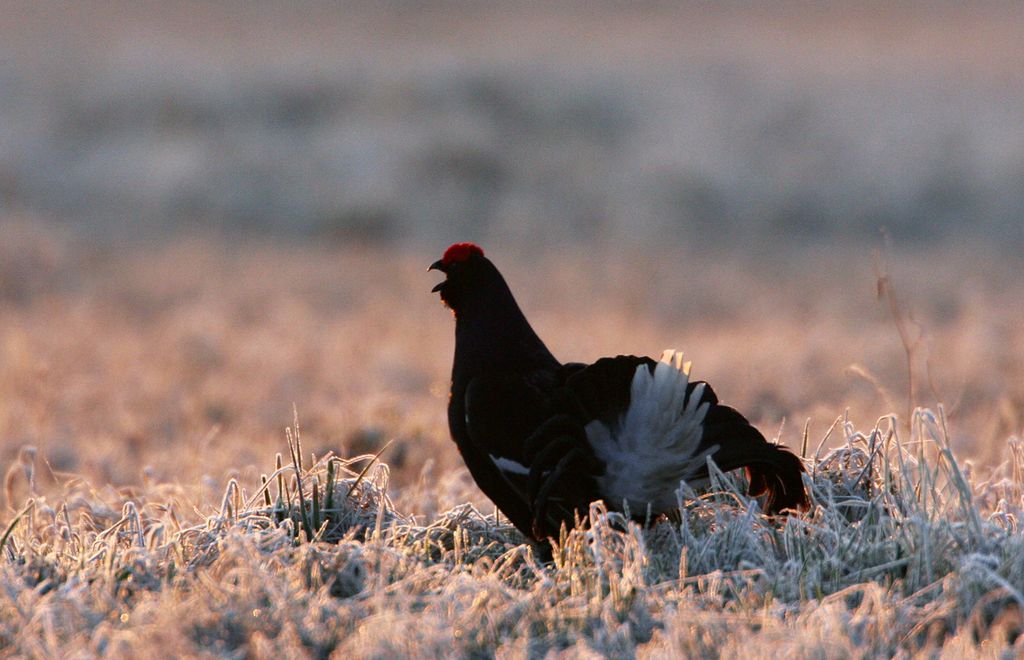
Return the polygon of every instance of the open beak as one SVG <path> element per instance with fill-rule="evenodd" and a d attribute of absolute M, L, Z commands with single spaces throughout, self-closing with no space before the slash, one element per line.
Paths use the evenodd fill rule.
<path fill-rule="evenodd" d="M 432 270 L 439 270 L 437 271 L 445 272 L 444 266 L 441 260 L 437 260 L 428 267 L 428 272 Z M 432 288 L 431 292 L 439 292 L 445 284 L 447 280 L 443 280 Z"/>

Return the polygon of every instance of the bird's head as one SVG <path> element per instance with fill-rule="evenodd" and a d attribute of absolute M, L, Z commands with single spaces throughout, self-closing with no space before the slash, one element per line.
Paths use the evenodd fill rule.
<path fill-rule="evenodd" d="M 441 300 L 455 311 L 459 311 L 459 306 L 473 290 L 477 286 L 494 270 L 493 266 L 484 256 L 483 249 L 472 243 L 456 243 L 447 248 L 441 258 L 429 266 L 428 270 L 438 270 L 446 274 L 446 279 L 437 284 L 431 291 L 440 293 Z"/>

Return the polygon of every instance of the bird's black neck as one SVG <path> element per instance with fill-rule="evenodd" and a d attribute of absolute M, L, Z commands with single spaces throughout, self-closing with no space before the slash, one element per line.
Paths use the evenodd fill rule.
<path fill-rule="evenodd" d="M 487 295 L 469 295 L 464 298 L 455 312 L 456 321 L 455 370 L 461 371 L 463 376 L 470 376 L 484 370 L 505 370 L 523 372 L 547 369 L 557 369 L 560 365 L 533 329 L 525 317 L 504 280 L 495 272 L 497 278 L 491 285 L 479 291 Z"/>

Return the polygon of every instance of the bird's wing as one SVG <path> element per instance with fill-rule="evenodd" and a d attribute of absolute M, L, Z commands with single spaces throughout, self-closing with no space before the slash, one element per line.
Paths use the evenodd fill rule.
<path fill-rule="evenodd" d="M 593 483 L 593 474 L 602 470 L 595 462 L 581 424 L 563 413 L 553 404 L 552 387 L 561 373 L 553 374 L 501 374 L 474 377 L 467 386 L 465 404 L 467 433 L 480 462 L 487 462 L 486 469 L 481 465 L 473 476 L 481 487 L 523 532 L 538 538 L 556 535 L 562 522 L 572 526 L 577 516 L 585 516 L 590 502 L 599 497 Z M 524 528 L 498 499 L 515 500 L 510 508 L 527 506 L 531 522 Z M 556 473 L 548 488 L 543 488 L 549 476 Z M 543 505 L 537 506 L 539 493 L 543 493 Z M 576 365 L 566 365 L 565 372 L 573 371 Z M 565 463 L 559 471 L 559 462 Z"/>
<path fill-rule="evenodd" d="M 550 413 L 547 397 L 528 376 L 510 373 L 473 377 L 468 384 L 465 397 L 466 427 L 470 438 L 475 447 L 494 458 L 496 463 L 508 465 L 508 469 L 513 472 L 528 470 L 523 453 L 523 442 Z"/>
<path fill-rule="evenodd" d="M 523 443 L 547 415 L 547 403 L 539 387 L 526 376 L 510 373 L 478 375 L 468 382 L 464 395 L 465 427 L 469 442 L 460 444 L 460 451 L 476 483 L 497 505 L 519 530 L 529 537 L 538 537 L 534 532 L 532 504 L 528 495 L 529 463 L 523 455 Z"/>

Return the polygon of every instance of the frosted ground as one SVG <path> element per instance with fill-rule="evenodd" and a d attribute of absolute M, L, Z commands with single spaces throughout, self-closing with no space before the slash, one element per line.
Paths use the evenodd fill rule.
<path fill-rule="evenodd" d="M 122 657 L 171 650 L 176 654 L 333 657 L 540 656 L 563 651 L 575 655 L 826 657 L 928 653 L 1014 657 L 1021 652 L 1024 567 L 1020 520 L 1024 455 L 1019 439 L 1009 444 L 1009 460 L 983 478 L 964 471 L 946 446 L 943 416 L 921 409 L 914 414 L 912 434 L 901 439 L 894 420 L 884 420 L 865 436 L 843 420 L 832 431 L 846 438 L 841 448 L 812 457 L 809 479 L 814 508 L 808 515 L 768 521 L 728 477 L 718 476 L 709 495 L 680 491 L 682 517 L 644 530 L 594 505 L 591 529 L 563 536 L 551 564 L 542 565 L 512 526 L 465 504 L 423 521 L 397 511 L 387 495 L 387 467 L 366 456 L 342 462 L 329 455 L 302 465 L 297 427 L 289 429 L 292 466 L 278 464 L 260 489 L 229 480 L 219 508 L 204 513 L 180 509 L 178 488 L 152 485 L 129 493 L 94 489 L 80 480 L 67 481 L 58 499 L 33 498 L 3 536 L 0 642 L 8 651 L 38 656 L 109 654 Z M 35 458 L 23 452 L 19 466 L 31 481 Z"/>

